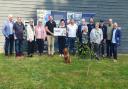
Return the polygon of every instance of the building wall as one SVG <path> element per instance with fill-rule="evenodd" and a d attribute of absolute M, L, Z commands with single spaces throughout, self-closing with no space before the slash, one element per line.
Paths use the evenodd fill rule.
<path fill-rule="evenodd" d="M 1 31 L 3 23 L 7 18 L 8 14 L 13 14 L 15 19 L 17 17 L 15 16 L 20 16 L 24 18 L 25 19 L 33 18 L 36 22 L 36 10 L 38 9 L 55 10 L 72 11 L 89 12 L 96 13 L 96 18 L 106 19 L 111 18 L 112 18 L 119 23 L 122 27 L 122 35 L 123 33 L 122 40 L 122 44 L 119 50 L 122 53 L 127 53 L 128 51 L 127 43 L 128 43 L 128 23 L 128 18 L 127 20 L 128 12 L 128 5 L 127 7 L 128 0 L 37 0 L 39 1 L 35 0 L 0 0 L 0 51 L 2 51 L 3 47 L 4 37 L 2 35 Z"/>

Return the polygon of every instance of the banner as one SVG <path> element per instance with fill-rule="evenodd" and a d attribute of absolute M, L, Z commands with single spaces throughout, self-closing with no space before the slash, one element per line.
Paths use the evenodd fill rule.
<path fill-rule="evenodd" d="M 79 25 L 81 22 L 82 16 L 82 12 L 75 12 L 74 15 L 74 20 L 75 20 L 77 25 Z"/>
<path fill-rule="evenodd" d="M 67 12 L 67 20 L 74 19 L 75 12 L 74 14 L 74 12 Z"/>
<path fill-rule="evenodd" d="M 66 36 L 66 28 L 54 28 L 54 36 Z"/>
<path fill-rule="evenodd" d="M 45 25 L 48 20 L 48 16 L 51 15 L 51 11 L 49 10 L 37 10 L 37 22 L 40 18 L 42 20 L 42 24 Z"/>
<path fill-rule="evenodd" d="M 57 27 L 58 27 L 61 19 L 62 19 L 66 20 L 67 18 L 67 12 L 61 11 L 51 11 L 51 15 L 53 16 L 54 20 L 56 23 Z"/>

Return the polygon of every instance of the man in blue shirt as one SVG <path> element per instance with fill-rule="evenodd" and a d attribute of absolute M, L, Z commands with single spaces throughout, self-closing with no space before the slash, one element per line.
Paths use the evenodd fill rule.
<path fill-rule="evenodd" d="M 8 18 L 8 20 L 4 22 L 4 26 L 3 27 L 2 32 L 5 38 L 5 43 L 4 48 L 5 52 L 5 56 L 8 56 L 10 54 L 11 56 L 13 52 L 14 42 L 14 38 L 13 25 L 14 24 L 13 19 L 13 15 L 9 15 Z"/>

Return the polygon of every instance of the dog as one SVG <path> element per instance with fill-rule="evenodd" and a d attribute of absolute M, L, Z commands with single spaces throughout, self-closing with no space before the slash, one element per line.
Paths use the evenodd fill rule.
<path fill-rule="evenodd" d="M 68 49 L 69 48 L 64 48 L 63 52 L 64 54 L 64 59 L 65 63 L 69 64 L 67 63 L 69 63 L 70 65 L 71 61 L 70 55 Z"/>

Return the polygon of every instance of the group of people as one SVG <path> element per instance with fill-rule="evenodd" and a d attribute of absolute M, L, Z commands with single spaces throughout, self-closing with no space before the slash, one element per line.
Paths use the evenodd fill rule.
<path fill-rule="evenodd" d="M 61 56 L 63 56 L 63 50 L 65 47 L 68 48 L 70 53 L 75 53 L 76 51 L 75 43 L 76 39 L 77 38 L 78 38 L 80 43 L 83 44 L 87 44 L 91 50 L 93 50 L 95 54 L 97 59 L 99 60 L 100 56 L 105 56 L 109 58 L 114 57 L 112 58 L 117 59 L 117 48 L 120 44 L 121 34 L 121 30 L 116 22 L 114 24 L 112 20 L 113 19 L 109 19 L 107 24 L 105 21 L 95 22 L 97 23 L 95 23 L 93 18 L 90 18 L 88 25 L 86 21 L 84 18 L 83 18 L 80 25 L 77 25 L 74 19 L 68 20 L 61 19 L 58 28 L 66 28 L 66 36 L 58 36 L 58 47 L 60 55 Z M 37 50 L 40 56 L 41 55 L 43 54 L 44 46 L 44 41 L 47 41 L 48 45 L 48 55 L 50 56 L 54 55 L 55 52 L 54 49 L 55 38 L 54 33 L 54 28 L 57 27 L 55 22 L 52 16 L 48 16 L 49 20 L 45 25 L 42 25 L 42 20 L 38 20 L 38 22 L 36 26 L 34 26 L 34 22 L 32 18 L 31 20 L 30 18 L 29 23 L 25 29 L 25 27 L 22 21 L 22 19 L 21 17 L 17 17 L 17 21 L 15 23 L 13 20 L 13 15 L 9 15 L 8 18 L 8 20 L 4 23 L 2 31 L 5 38 L 5 47 L 4 45 L 5 52 L 5 56 L 12 55 L 15 48 L 16 57 L 20 57 L 23 56 L 23 52 L 22 48 L 23 48 L 24 32 L 26 29 L 27 37 L 27 41 L 28 47 L 27 52 L 29 57 L 32 57 L 34 52 L 34 47 L 36 43 L 37 45 Z M 106 49 L 106 54 L 105 51 L 105 47 Z M 14 45 L 15 42 L 15 47 Z"/>
<path fill-rule="evenodd" d="M 120 46 L 121 38 L 121 27 L 119 27 L 117 22 L 114 22 L 114 24 L 112 19 L 108 19 L 107 21 L 100 20 L 99 22 L 94 23 L 94 19 L 92 18 L 90 18 L 90 23 L 88 24 L 86 24 L 86 20 L 84 19 L 82 19 L 82 23 L 83 24 L 79 25 L 78 30 L 78 36 L 80 43 L 82 43 L 83 45 L 83 43 L 88 45 L 90 49 L 94 52 L 95 55 L 97 60 L 101 59 L 100 58 L 100 57 L 104 57 L 106 56 L 108 58 L 113 58 L 116 63 L 117 59 L 117 47 Z"/>

